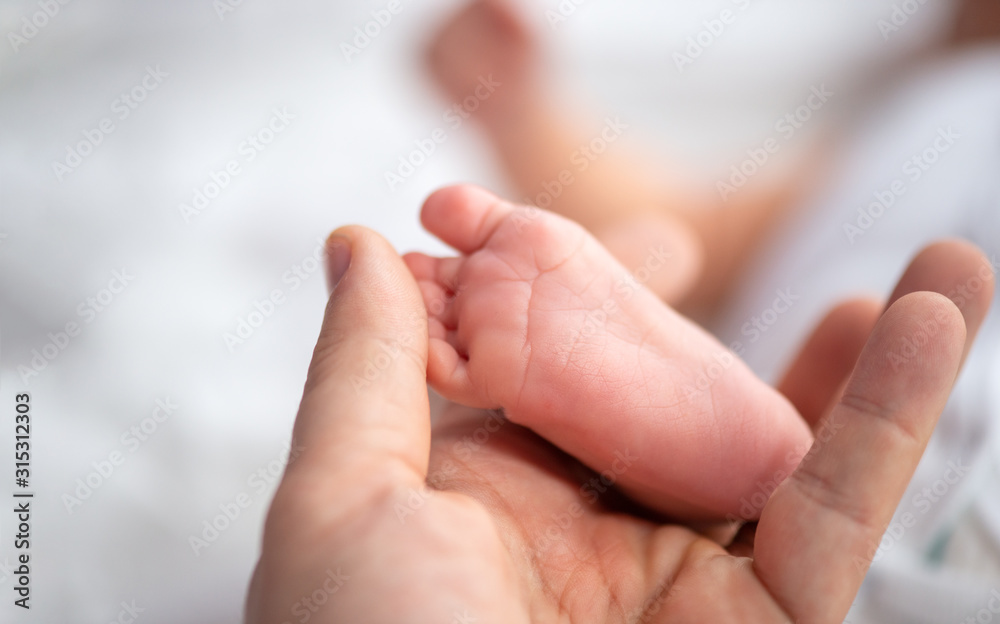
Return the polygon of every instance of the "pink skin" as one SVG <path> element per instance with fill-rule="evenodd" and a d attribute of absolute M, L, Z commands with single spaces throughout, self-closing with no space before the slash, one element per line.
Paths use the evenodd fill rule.
<path fill-rule="evenodd" d="M 475 187 L 449 187 L 430 196 L 420 215 L 426 229 L 465 255 L 459 258 L 436 258 L 410 253 L 405 259 L 421 288 L 430 317 L 429 383 L 446 398 L 478 408 L 504 408 L 510 421 L 530 428 L 604 475 L 604 483 L 597 479 L 597 492 L 611 481 L 638 500 L 671 516 L 705 520 L 733 516 L 755 519 L 772 488 L 793 470 L 812 442 L 810 430 L 791 405 L 706 332 L 668 308 L 649 291 L 627 279 L 628 273 L 584 228 L 560 216 L 534 208 L 517 207 Z"/>

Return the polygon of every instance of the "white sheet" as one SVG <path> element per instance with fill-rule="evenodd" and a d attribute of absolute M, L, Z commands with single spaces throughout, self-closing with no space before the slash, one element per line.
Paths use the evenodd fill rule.
<path fill-rule="evenodd" d="M 739 340 L 748 347 L 743 357 L 765 380 L 776 381 L 798 346 L 830 306 L 850 296 L 868 293 L 886 297 L 911 257 L 928 242 L 945 237 L 959 237 L 977 243 L 991 258 L 994 270 L 1000 268 L 1000 60 L 1000 48 L 980 50 L 907 78 L 855 132 L 827 190 L 803 207 L 798 217 L 772 240 L 765 258 L 752 268 L 728 314 L 717 329 L 725 342 Z M 1000 403 L 1000 314 L 996 300 L 928 449 L 883 541 L 866 583 L 859 607 L 850 622 L 961 622 L 991 605 L 991 594 L 1000 584 L 1000 517 L 997 513 L 1000 474 L 997 470 Z M 787 290 L 800 299 L 785 313 L 771 318 L 765 333 L 753 328 L 753 318 L 763 317 L 778 289 Z M 870 207 L 898 181 L 905 192 L 886 208 Z M 982 286 L 972 282 L 955 286 L 972 289 Z"/>

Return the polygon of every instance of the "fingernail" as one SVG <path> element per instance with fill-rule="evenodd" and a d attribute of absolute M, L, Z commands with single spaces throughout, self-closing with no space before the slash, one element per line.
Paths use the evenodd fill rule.
<path fill-rule="evenodd" d="M 351 260 L 351 253 L 350 240 L 343 236 L 333 234 L 326 240 L 327 276 L 328 289 L 332 294 L 349 267 Z"/>

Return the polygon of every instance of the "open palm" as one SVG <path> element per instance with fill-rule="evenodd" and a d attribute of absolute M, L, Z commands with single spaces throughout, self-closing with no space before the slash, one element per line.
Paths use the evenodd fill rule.
<path fill-rule="evenodd" d="M 381 238 L 365 229 L 344 230 L 353 259 L 329 306 L 293 436 L 302 451 L 288 469 L 269 514 L 261 556 L 248 599 L 248 622 L 444 622 L 840 622 L 848 610 L 882 534 L 921 454 L 954 381 L 968 340 L 982 320 L 990 293 L 958 309 L 944 297 L 922 290 L 945 290 L 976 269 L 977 254 L 954 243 L 931 249 L 912 265 L 884 316 L 865 304 L 846 305 L 828 317 L 804 349 L 783 388 L 817 430 L 817 442 L 799 469 L 772 494 L 755 529 L 744 529 L 733 542 L 725 526 L 700 532 L 650 515 L 616 492 L 613 481 L 636 460 L 624 448 L 614 469 L 599 476 L 532 433 L 493 414 L 450 405 L 440 410 L 432 429 L 425 380 L 427 334 L 419 293 L 399 258 Z M 886 356 L 931 322 L 937 329 L 904 363 Z M 950 260 L 951 271 L 940 271 L 942 257 Z M 841 381 L 854 369 L 844 391 Z"/>

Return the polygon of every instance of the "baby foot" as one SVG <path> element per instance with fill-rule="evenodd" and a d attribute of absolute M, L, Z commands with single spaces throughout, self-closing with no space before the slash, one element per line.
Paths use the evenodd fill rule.
<path fill-rule="evenodd" d="M 478 113 L 489 121 L 489 113 L 516 107 L 533 91 L 540 58 L 537 41 L 530 27 L 509 0 L 477 0 L 470 3 L 443 25 L 433 38 L 426 52 L 427 65 L 433 77 L 450 101 L 461 102 L 474 93 L 484 79 L 499 84 L 501 88 L 479 104 Z"/>
<path fill-rule="evenodd" d="M 516 207 L 474 187 L 455 187 L 436 192 L 425 202 L 421 217 L 425 228 L 465 255 L 457 258 L 436 258 L 410 253 L 405 259 L 421 287 L 430 317 L 429 383 L 447 399 L 480 408 L 504 408 L 509 420 L 532 429 L 602 474 L 603 485 L 613 482 L 638 500 L 671 515 L 689 518 L 717 518 L 731 514 L 755 516 L 763 504 L 751 505 L 791 472 L 812 441 L 809 429 L 794 408 L 711 336 L 670 309 L 628 275 L 624 268 L 582 227 L 559 216 L 534 208 Z"/>

